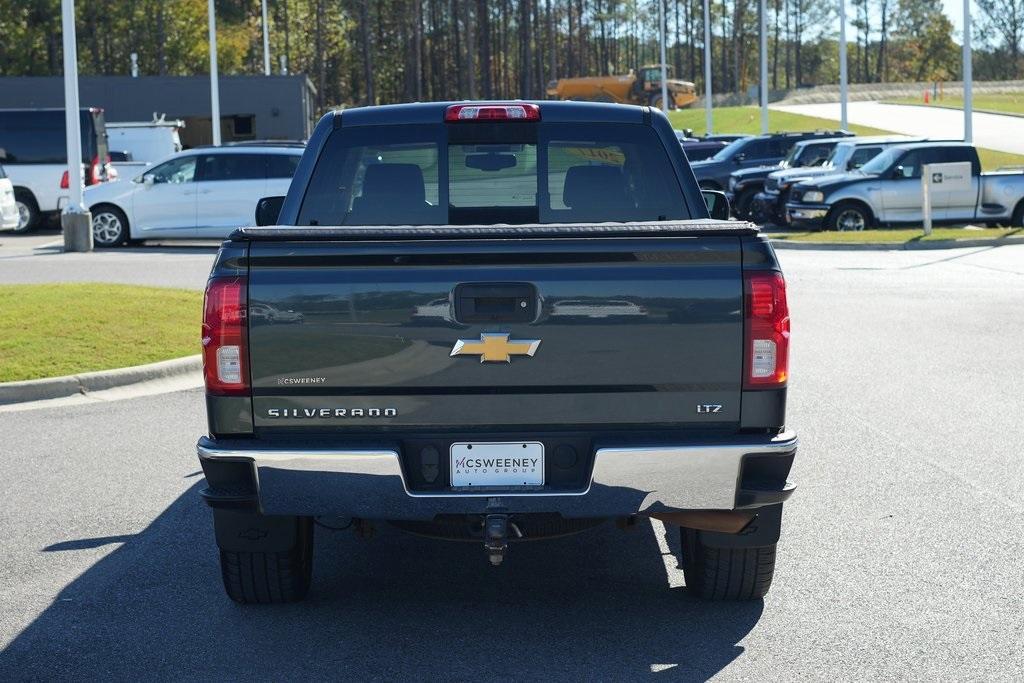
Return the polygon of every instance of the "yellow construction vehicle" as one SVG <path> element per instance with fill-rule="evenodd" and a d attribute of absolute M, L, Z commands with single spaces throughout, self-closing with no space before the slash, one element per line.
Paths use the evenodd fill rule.
<path fill-rule="evenodd" d="M 641 67 L 638 74 L 631 70 L 630 74 L 592 77 L 565 78 L 550 82 L 546 90 L 548 96 L 555 99 L 564 100 L 610 102 L 661 107 L 661 65 L 646 65 Z M 669 97 L 668 108 L 673 109 L 686 107 L 697 100 L 695 85 L 691 82 L 671 79 L 672 69 L 669 65 L 668 70 L 667 90 Z"/>

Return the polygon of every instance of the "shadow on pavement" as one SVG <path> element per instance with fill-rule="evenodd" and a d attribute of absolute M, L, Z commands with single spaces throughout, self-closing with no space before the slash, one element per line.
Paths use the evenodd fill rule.
<path fill-rule="evenodd" d="M 136 536 L 133 534 L 121 535 L 89 538 L 68 541 L 52 544 L 42 549 L 45 552 L 55 552 L 73 550 L 90 549 L 107 545 L 127 542 Z"/>
<path fill-rule="evenodd" d="M 51 678 L 210 677 L 289 679 L 302 677 L 376 679 L 554 678 L 623 679 L 662 671 L 686 679 L 708 679 L 744 652 L 739 643 L 758 622 L 764 603 L 705 603 L 689 598 L 682 588 L 670 588 L 654 530 L 647 523 L 625 533 L 609 525 L 570 538 L 515 544 L 503 566 L 491 568 L 479 544 L 424 540 L 382 526 L 371 540 L 318 527 L 313 589 L 305 603 L 283 606 L 237 606 L 223 596 L 209 512 L 198 499 L 199 481 L 139 534 L 63 541 L 44 550 L 69 550 L 124 543 L 65 587 L 54 601 L 0 653 L 0 680 Z M 679 542 L 670 527 L 669 544 L 675 551 Z"/>

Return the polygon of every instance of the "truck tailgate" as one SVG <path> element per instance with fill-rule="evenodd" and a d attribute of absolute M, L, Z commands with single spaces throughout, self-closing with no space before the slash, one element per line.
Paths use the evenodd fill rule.
<path fill-rule="evenodd" d="M 700 236 L 469 240 L 417 239 L 369 241 L 255 240 L 249 243 L 249 344 L 254 417 L 256 428 L 452 428 L 486 426 L 516 430 L 564 428 L 574 425 L 629 426 L 734 426 L 739 422 L 743 350 L 741 244 L 738 235 Z"/>

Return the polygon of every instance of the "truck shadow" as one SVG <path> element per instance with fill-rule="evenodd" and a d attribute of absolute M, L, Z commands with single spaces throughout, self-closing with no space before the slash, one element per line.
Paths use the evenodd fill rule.
<path fill-rule="evenodd" d="M 65 551 L 124 543 L 73 581 L 0 654 L 0 680 L 71 678 L 133 679 L 143 672 L 150 678 L 291 678 L 417 679 L 518 678 L 625 679 L 660 671 L 687 680 L 707 680 L 743 653 L 740 642 L 758 623 L 764 603 L 706 603 L 690 598 L 682 587 L 669 587 L 675 559 L 664 560 L 653 527 L 645 523 L 625 532 L 608 525 L 570 538 L 515 544 L 503 566 L 491 568 L 478 544 L 425 540 L 381 525 L 372 539 L 318 527 L 313 589 L 305 603 L 283 606 L 236 606 L 222 594 L 209 510 L 198 499 L 199 481 L 139 534 L 91 539 L 69 539 L 42 549 L 44 561 L 54 561 Z M 679 539 L 670 526 L 667 542 L 676 551 Z"/>

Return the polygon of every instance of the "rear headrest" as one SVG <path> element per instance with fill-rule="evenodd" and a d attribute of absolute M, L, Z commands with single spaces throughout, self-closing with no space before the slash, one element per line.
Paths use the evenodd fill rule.
<path fill-rule="evenodd" d="M 582 165 L 570 167 L 567 171 L 563 190 L 563 202 L 567 207 L 581 209 L 597 206 L 622 208 L 628 204 L 624 178 L 620 167 L 603 165 Z"/>
<path fill-rule="evenodd" d="M 362 199 L 389 201 L 399 199 L 409 202 L 423 203 L 425 199 L 425 192 L 423 176 L 420 167 L 414 164 L 384 163 L 378 163 L 367 167 L 364 176 L 362 194 Z"/>

